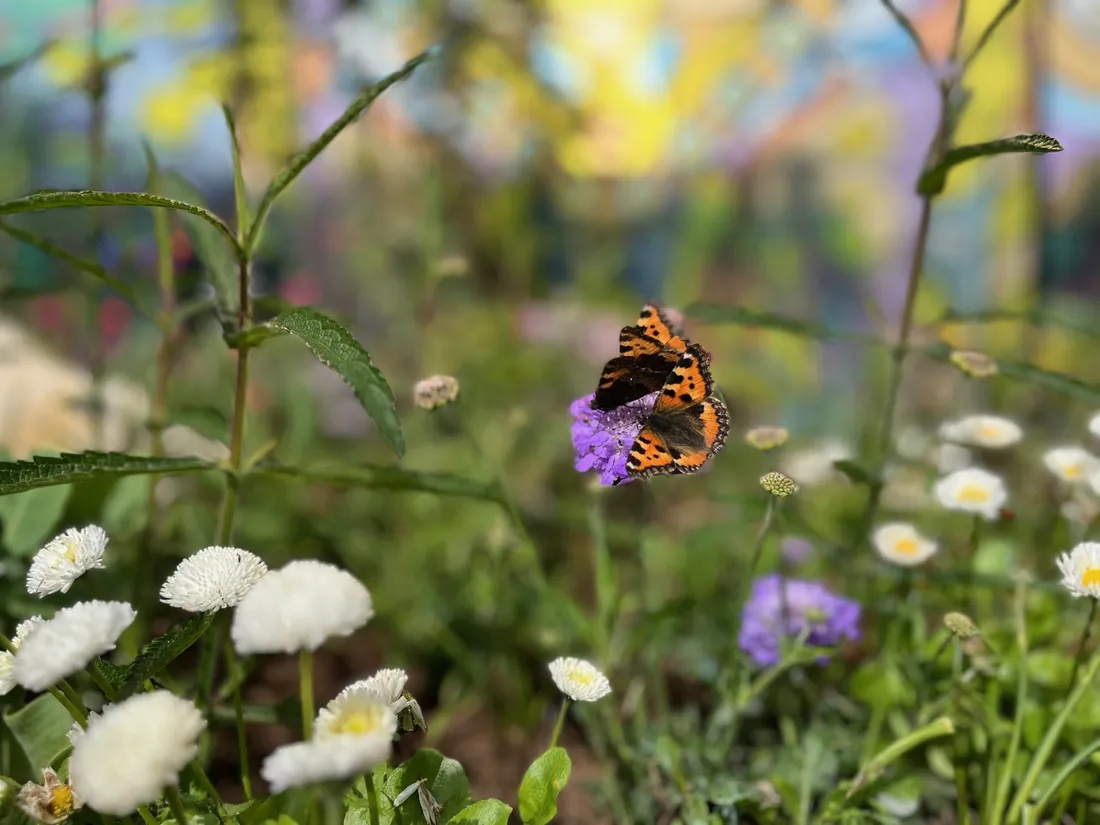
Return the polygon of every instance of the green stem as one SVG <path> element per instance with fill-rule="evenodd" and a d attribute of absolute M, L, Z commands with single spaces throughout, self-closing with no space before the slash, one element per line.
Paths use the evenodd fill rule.
<path fill-rule="evenodd" d="M 103 10 L 100 0 L 90 0 L 89 59 L 88 75 L 85 81 L 89 99 L 90 117 L 88 124 L 89 186 L 93 191 L 103 189 L 105 132 L 106 118 L 105 101 L 107 90 L 108 74 L 101 55 L 101 43 L 103 31 Z M 91 378 L 90 402 L 93 449 L 107 449 L 104 443 L 104 413 L 103 380 L 105 370 L 106 354 L 103 337 L 100 333 L 98 316 L 99 304 L 98 288 L 95 282 L 90 282 L 87 289 L 89 298 L 86 317 L 89 339 L 89 363 Z M 100 242 L 103 236 L 103 217 L 98 210 L 93 210 L 91 217 L 92 224 L 91 241 L 94 256 L 98 258 Z"/>
<path fill-rule="evenodd" d="M 238 500 L 244 441 L 244 429 L 247 400 L 249 348 L 243 344 L 237 350 L 237 364 L 232 421 L 230 431 L 230 453 L 226 487 L 223 495 L 218 533 L 220 546 L 229 546 L 232 540 L 234 518 Z M 251 263 L 245 258 L 239 265 L 239 292 L 238 331 L 242 333 L 251 327 L 250 277 Z"/>
<path fill-rule="evenodd" d="M 186 825 L 189 821 L 183 801 L 177 786 L 171 785 L 165 790 L 165 797 L 173 816 L 179 825 Z"/>
<path fill-rule="evenodd" d="M 219 793 L 206 772 L 197 758 L 189 764 L 190 770 L 196 780 L 206 793 L 210 801 L 213 802 L 219 813 L 224 813 L 224 803 Z"/>
<path fill-rule="evenodd" d="M 252 799 L 252 794 L 247 737 L 243 713 L 243 708 L 240 685 L 237 675 L 238 664 L 232 642 L 227 638 L 223 645 L 225 653 L 226 676 L 232 687 L 232 696 L 237 732 L 239 766 L 243 791 L 246 801 Z M 229 626 L 227 622 L 224 629 L 228 638 Z"/>
<path fill-rule="evenodd" d="M 1092 656 L 1083 678 L 1080 683 L 1073 691 L 1062 710 L 1055 718 L 1033 756 L 1025 777 L 1015 795 L 1007 816 L 1007 821 L 1012 824 L 1018 821 L 1023 807 L 1028 801 L 1034 786 L 1054 749 L 1062 729 L 1068 720 L 1070 714 L 1089 689 L 1100 668 L 1100 651 Z"/>
<path fill-rule="evenodd" d="M 1083 764 L 1095 753 L 1100 750 L 1100 738 L 1094 740 L 1072 757 L 1062 768 L 1043 792 L 1034 806 L 1037 821 L 1041 821 L 1042 812 L 1050 802 L 1054 795 L 1079 767 Z M 1061 818 L 1055 818 L 1052 822 L 1059 822 Z"/>
<path fill-rule="evenodd" d="M 301 716 L 302 720 L 303 739 L 307 740 L 311 739 L 314 716 L 313 675 L 313 652 L 307 649 L 301 649 L 299 656 Z"/>
<path fill-rule="evenodd" d="M 65 693 L 56 687 L 51 687 L 47 689 L 52 696 L 67 710 L 74 720 L 84 728 L 87 728 L 87 714 L 79 702 L 74 703 Z"/>
<path fill-rule="evenodd" d="M 370 825 L 380 825 L 379 807 L 376 788 L 371 774 L 367 774 L 365 778 L 365 784 L 369 813 Z"/>
<path fill-rule="evenodd" d="M 137 810 L 145 825 L 158 825 L 157 821 L 149 809 L 147 805 L 140 805 Z"/>
<path fill-rule="evenodd" d="M 594 494 L 589 504 L 589 526 L 592 538 L 596 607 L 595 625 L 596 629 L 596 646 L 597 658 L 607 666 L 610 662 L 611 613 L 615 595 L 614 570 L 612 562 L 603 511 L 598 494 Z"/>
<path fill-rule="evenodd" d="M 569 697 L 564 697 L 562 703 L 552 734 L 549 747 L 552 748 L 556 747 L 563 729 L 565 720 L 570 702 Z"/>
<path fill-rule="evenodd" d="M 1066 690 L 1066 696 L 1067 698 L 1075 683 L 1080 666 L 1091 632 L 1092 625 L 1097 611 L 1098 599 L 1092 598 L 1090 607 L 1087 619 L 1082 631 L 1069 681 Z"/>
<path fill-rule="evenodd" d="M 107 700 L 113 702 L 118 701 L 119 697 L 118 693 L 114 686 L 106 677 L 100 667 L 99 659 L 96 659 L 88 666 L 87 671 L 93 680 L 103 693 Z"/>
<path fill-rule="evenodd" d="M 1026 615 L 1026 583 L 1021 579 L 1017 583 L 1014 605 L 1014 613 L 1016 629 L 1017 661 L 1017 690 L 1015 700 L 1015 714 L 1009 746 L 1000 773 L 995 801 L 989 814 L 989 825 L 1000 825 L 1008 800 L 1017 757 L 1022 737 L 1028 689 L 1028 684 L 1026 663 L 1029 642 Z"/>

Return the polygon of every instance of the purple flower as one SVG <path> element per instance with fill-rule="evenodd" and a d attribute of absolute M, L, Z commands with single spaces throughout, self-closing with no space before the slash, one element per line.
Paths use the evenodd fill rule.
<path fill-rule="evenodd" d="M 570 410 L 573 420 L 571 428 L 572 440 L 576 455 L 575 466 L 578 472 L 599 471 L 602 484 L 607 485 L 629 481 L 626 466 L 629 450 L 653 408 L 658 393 L 654 393 L 610 411 L 594 410 L 591 406 L 594 394 L 579 398 L 571 404 Z"/>
<path fill-rule="evenodd" d="M 846 639 L 857 641 L 860 637 L 859 624 L 861 609 L 858 603 L 836 595 L 819 582 L 787 579 L 785 588 L 787 600 L 787 622 L 784 635 L 795 637 L 808 630 L 807 644 L 812 646 L 831 647 Z M 756 664 L 766 666 L 780 662 L 780 634 L 783 612 L 781 578 L 777 573 L 756 579 L 751 594 L 743 609 L 739 640 L 740 647 Z M 823 656 L 818 661 L 823 664 L 829 659 Z"/>

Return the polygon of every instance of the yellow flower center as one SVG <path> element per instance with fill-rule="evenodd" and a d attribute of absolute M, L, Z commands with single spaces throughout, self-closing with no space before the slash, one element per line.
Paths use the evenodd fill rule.
<path fill-rule="evenodd" d="M 990 501 L 990 491 L 985 487 L 971 484 L 963 487 L 957 492 L 957 501 L 961 503 L 978 504 Z"/>
<path fill-rule="evenodd" d="M 62 784 L 52 790 L 48 804 L 48 809 L 51 815 L 59 819 L 63 819 L 73 812 L 75 804 L 75 797 L 71 786 Z"/>
<path fill-rule="evenodd" d="M 358 709 L 337 720 L 331 729 L 333 733 L 342 734 L 364 735 L 375 732 L 380 728 L 382 717 L 382 706 L 372 706 L 365 709 Z"/>
<path fill-rule="evenodd" d="M 567 672 L 569 680 L 582 685 L 589 685 L 593 682 L 594 678 L 593 674 L 586 670 L 576 669 L 572 669 Z"/>
<path fill-rule="evenodd" d="M 1066 479 L 1074 479 L 1079 478 L 1082 474 L 1082 468 L 1080 464 L 1074 463 L 1063 466 L 1063 474 Z"/>
<path fill-rule="evenodd" d="M 976 432 L 979 439 L 988 440 L 996 440 L 1001 434 L 1001 429 L 997 424 L 983 423 L 978 426 Z"/>
<path fill-rule="evenodd" d="M 918 544 L 916 540 L 910 537 L 909 537 L 896 540 L 894 548 L 897 553 L 905 555 L 914 555 L 918 549 Z"/>
<path fill-rule="evenodd" d="M 66 539 L 64 542 L 66 550 L 65 549 L 64 557 L 70 564 L 75 564 L 77 560 L 77 554 L 79 543 L 70 539 Z"/>
<path fill-rule="evenodd" d="M 1100 585 L 1100 568 L 1089 568 L 1082 574 L 1081 581 L 1081 586 L 1084 587 Z"/>

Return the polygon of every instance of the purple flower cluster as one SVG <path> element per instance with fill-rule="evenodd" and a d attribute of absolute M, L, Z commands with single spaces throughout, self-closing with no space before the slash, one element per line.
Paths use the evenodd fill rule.
<path fill-rule="evenodd" d="M 609 485 L 629 481 L 626 466 L 628 453 L 653 408 L 658 393 L 653 393 L 610 411 L 591 409 L 594 393 L 578 399 L 571 404 L 570 410 L 573 420 L 571 431 L 575 455 L 575 467 L 580 472 L 599 471 L 602 484 Z"/>
<path fill-rule="evenodd" d="M 781 657 L 780 644 L 782 636 L 795 637 L 809 630 L 807 645 L 831 648 L 846 639 L 857 642 L 860 637 L 860 605 L 833 593 L 820 582 L 786 579 L 787 623 L 782 627 L 783 605 L 783 580 L 777 573 L 756 579 L 743 611 L 739 639 L 740 648 L 758 665 L 766 666 L 778 663 Z M 819 662 L 828 662 L 828 657 L 822 657 Z"/>

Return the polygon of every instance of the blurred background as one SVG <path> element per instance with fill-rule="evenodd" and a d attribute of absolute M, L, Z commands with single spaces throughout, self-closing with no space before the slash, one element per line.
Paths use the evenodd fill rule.
<path fill-rule="evenodd" d="M 285 302 L 320 306 L 346 321 L 391 380 L 410 445 L 404 466 L 490 478 L 503 467 L 550 578 L 566 593 L 587 593 L 587 481 L 572 471 L 567 403 L 588 392 L 644 299 L 683 307 L 699 299 L 789 314 L 835 327 L 890 335 L 902 304 L 919 205 L 913 190 L 937 116 L 936 86 L 909 41 L 878 0 L 97 0 L 0 3 L 0 63 L 14 63 L 46 48 L 0 83 L 0 200 L 45 188 L 143 189 L 145 140 L 164 166 L 183 173 L 223 217 L 234 211 L 230 148 L 219 106 L 224 100 L 236 115 L 247 186 L 256 198 L 292 151 L 319 135 L 361 89 L 435 43 L 439 56 L 386 94 L 314 163 L 279 203 L 266 231 L 255 276 L 260 314 Z M 412 666 L 426 707 L 441 708 L 436 736 L 489 707 L 499 730 L 537 726 L 547 708 L 542 661 L 581 646 L 565 600 L 531 609 L 509 571 L 522 542 L 501 508 L 456 499 L 256 480 L 245 491 L 237 541 L 273 562 L 295 555 L 332 556 L 364 576 L 379 602 L 376 636 L 332 663 L 331 684 L 380 664 Z M 936 207 L 918 319 L 930 323 L 947 312 L 1045 307 L 1088 320 L 1100 289 L 1100 5 L 1090 0 L 1024 0 L 968 71 L 960 143 L 1040 131 L 1058 138 L 1066 151 L 1050 157 L 1010 156 L 958 167 Z M 647 491 L 624 490 L 610 507 L 613 543 L 644 563 L 636 597 L 650 608 L 713 591 L 733 539 L 760 507 L 732 493 L 768 465 L 739 442 L 745 426 L 768 422 L 792 429 L 792 447 L 840 456 L 857 447 L 866 418 L 869 354 L 848 344 L 818 344 L 767 331 L 691 325 L 688 332 L 714 353 L 714 372 L 733 409 L 731 445 L 707 475 Z M 34 248 L 0 235 L 0 274 L 5 322 L 0 441 L 13 456 L 49 449 L 139 448 L 160 332 L 132 303 Z M 255 357 L 248 439 L 252 451 L 270 443 L 281 462 L 390 461 L 349 389 L 291 342 L 276 340 Z M 188 317 L 174 350 L 167 418 L 184 426 L 179 450 L 219 452 L 230 407 L 233 366 L 210 312 Z M 157 306 L 156 249 L 146 209 L 20 215 L 17 224 L 101 265 Z M 1027 342 L 1017 323 L 933 328 L 929 334 L 1096 378 L 1100 368 L 1061 331 Z M 211 541 L 219 484 L 201 479 L 161 484 L 165 565 Z M 904 417 L 932 427 L 960 391 L 957 373 L 915 367 Z M 442 371 L 462 382 L 461 422 L 414 410 L 409 395 L 416 379 Z M 957 9 L 953 0 L 902 1 L 933 56 L 946 55 Z M 117 540 L 138 534 L 145 482 L 103 492 L 96 507 Z M 200 268 L 183 229 L 175 227 L 173 254 L 179 303 L 205 295 Z M 102 433 L 95 434 L 80 405 L 95 374 L 102 379 L 109 410 Z M 971 44 L 1001 6 L 1000 0 L 969 0 L 965 44 Z M 92 50 L 112 66 L 105 88 L 87 88 Z M 276 672 L 254 699 L 274 702 L 281 694 Z M 477 763 L 475 789 L 501 792 Z M 616 509 L 631 522 L 641 505 L 646 521 L 615 530 Z M 1053 420 L 1055 431 L 1072 417 L 1064 407 Z M 962 395 L 986 406 L 1002 396 Z M 452 748 L 476 741 L 468 727 Z"/>

